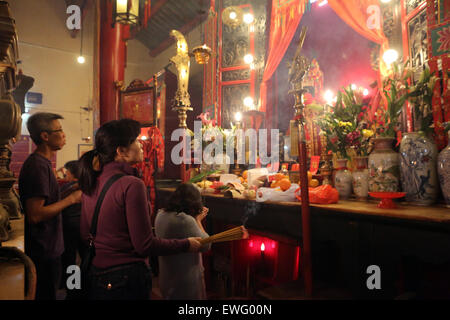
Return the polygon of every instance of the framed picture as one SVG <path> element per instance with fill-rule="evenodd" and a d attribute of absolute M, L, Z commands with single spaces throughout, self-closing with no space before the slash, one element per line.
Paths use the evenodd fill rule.
<path fill-rule="evenodd" d="M 80 159 L 83 154 L 89 151 L 93 150 L 94 147 L 93 144 L 78 144 L 78 159 Z"/>
<path fill-rule="evenodd" d="M 154 125 L 155 114 L 154 105 L 154 98 L 153 87 L 142 88 L 144 89 L 125 91 L 121 92 L 121 97 L 120 118 L 127 118 L 135 120 L 141 123 L 142 126 L 150 126 Z"/>

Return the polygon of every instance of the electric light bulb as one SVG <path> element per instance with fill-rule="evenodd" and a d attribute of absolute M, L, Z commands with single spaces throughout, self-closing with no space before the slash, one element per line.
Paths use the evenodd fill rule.
<path fill-rule="evenodd" d="M 244 104 L 245 106 L 250 108 L 251 107 L 253 106 L 254 102 L 252 97 L 246 97 L 243 102 L 244 102 Z"/>
<path fill-rule="evenodd" d="M 237 16 L 236 12 L 232 11 L 229 16 L 231 20 L 232 19 L 233 20 L 237 18 Z"/>
<path fill-rule="evenodd" d="M 85 63 L 85 58 L 83 56 L 79 56 L 77 59 L 77 62 L 81 64 Z"/>
<path fill-rule="evenodd" d="M 238 123 L 239 122 L 242 120 L 242 116 L 241 112 L 237 112 L 236 114 L 235 112 L 235 119 Z"/>
<path fill-rule="evenodd" d="M 262 243 L 260 249 L 263 253 L 265 250 L 265 245 L 266 244 Z"/>
<path fill-rule="evenodd" d="M 254 16 L 250 13 L 248 13 L 244 15 L 243 18 L 244 22 L 248 24 L 252 23 L 254 20 Z"/>
<path fill-rule="evenodd" d="M 142 136 L 141 139 L 142 140 L 147 140 L 147 137 L 146 136 Z"/>
<path fill-rule="evenodd" d="M 127 11 L 127 2 L 129 1 L 125 0 L 118 0 L 117 5 L 117 13 L 126 13 Z"/>
<path fill-rule="evenodd" d="M 327 103 L 331 105 L 333 100 L 333 92 L 331 90 L 327 90 L 324 95 L 324 98 Z"/>
<path fill-rule="evenodd" d="M 252 63 L 254 59 L 252 54 L 248 54 L 244 56 L 244 61 L 246 64 L 250 64 Z"/>
<path fill-rule="evenodd" d="M 352 90 L 356 90 L 357 88 L 358 87 L 354 84 L 351 84 L 351 88 Z"/>
<path fill-rule="evenodd" d="M 398 52 L 397 51 L 393 49 L 388 49 L 390 50 L 385 51 L 383 55 L 383 59 L 386 64 L 391 64 L 397 60 L 399 56 Z"/>
<path fill-rule="evenodd" d="M 363 91 L 363 95 L 365 96 L 369 95 L 369 90 L 368 89 L 364 89 Z"/>

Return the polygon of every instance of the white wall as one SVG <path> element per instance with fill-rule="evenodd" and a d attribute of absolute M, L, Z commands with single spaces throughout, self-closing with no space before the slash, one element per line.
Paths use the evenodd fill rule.
<path fill-rule="evenodd" d="M 80 52 L 80 31 L 73 39 L 66 27 L 67 16 L 65 1 L 59 0 L 14 0 L 9 2 L 13 16 L 16 22 L 19 44 L 19 59 L 23 62 L 17 66 L 22 69 L 25 74 L 31 76 L 35 79 L 34 85 L 29 91 L 43 93 L 43 105 L 29 105 L 29 114 L 41 111 L 59 113 L 65 118 L 62 122 L 66 137 L 66 146 L 57 154 L 57 168 L 62 167 L 65 162 L 78 158 L 78 144 L 84 144 L 83 137 L 92 136 L 92 113 L 84 111 L 80 107 L 89 107 L 92 98 L 93 84 L 93 43 L 94 9 L 91 5 L 83 22 L 83 54 L 87 60 L 83 65 L 76 62 Z M 28 134 L 26 123 L 28 116 L 24 115 L 22 134 Z"/>
<path fill-rule="evenodd" d="M 29 114 L 23 116 L 22 134 L 28 134 L 26 127 L 26 120 L 29 115 L 41 111 L 59 113 L 65 118 L 62 122 L 66 135 L 67 144 L 57 155 L 57 168 L 62 167 L 65 162 L 78 158 L 78 145 L 86 143 L 81 139 L 89 136 L 93 138 L 92 125 L 92 112 L 84 112 L 81 107 L 90 107 L 93 92 L 94 18 L 94 12 L 93 1 L 88 1 L 87 13 L 83 21 L 83 54 L 87 61 L 83 64 L 79 64 L 76 60 L 80 52 L 80 31 L 74 39 L 66 26 L 67 14 L 65 0 L 10 0 L 9 2 L 13 16 L 16 21 L 19 44 L 19 59 L 23 62 L 19 66 L 25 74 L 34 77 L 35 81 L 30 91 L 43 93 L 43 105 L 29 105 Z M 147 80 L 169 63 L 169 59 L 176 54 L 175 43 L 156 57 L 151 57 L 147 48 L 137 40 L 128 40 L 127 49 L 127 66 L 125 70 L 125 85 L 129 84 L 133 79 Z M 200 44 L 200 26 L 196 26 L 189 34 L 185 35 L 190 49 Z M 191 76 L 203 71 L 203 66 L 197 65 L 192 58 L 191 63 Z M 176 72 L 172 65 L 171 71 Z"/>

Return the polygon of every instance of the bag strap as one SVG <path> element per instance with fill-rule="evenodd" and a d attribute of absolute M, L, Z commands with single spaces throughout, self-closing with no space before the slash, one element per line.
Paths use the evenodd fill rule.
<path fill-rule="evenodd" d="M 103 201 L 105 196 L 107 192 L 114 182 L 115 182 L 122 177 L 126 175 L 122 174 L 116 174 L 109 179 L 104 186 L 101 192 L 97 201 L 94 213 L 92 220 L 90 232 L 90 237 L 92 241 L 95 237 L 97 229 L 98 219 L 99 212 Z"/>

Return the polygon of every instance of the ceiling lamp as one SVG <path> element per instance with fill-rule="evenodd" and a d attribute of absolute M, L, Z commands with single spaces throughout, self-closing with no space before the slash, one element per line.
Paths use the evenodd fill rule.
<path fill-rule="evenodd" d="M 139 24 L 140 0 L 113 0 L 113 26 L 115 23 L 133 25 L 137 26 Z"/>
<path fill-rule="evenodd" d="M 198 46 L 194 48 L 193 49 L 192 51 L 196 61 L 199 64 L 207 64 L 211 56 L 211 50 L 205 43 L 204 45 Z"/>
<path fill-rule="evenodd" d="M 224 24 L 232 28 L 234 28 L 242 24 L 244 15 L 243 11 L 240 7 L 236 6 L 232 6 L 225 8 L 222 13 L 222 19 Z"/>

